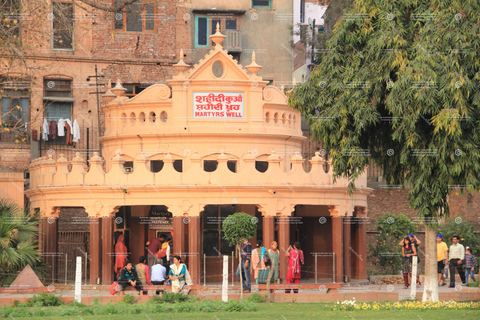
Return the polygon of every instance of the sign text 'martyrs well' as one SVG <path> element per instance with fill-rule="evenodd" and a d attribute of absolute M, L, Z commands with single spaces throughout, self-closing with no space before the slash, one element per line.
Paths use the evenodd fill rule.
<path fill-rule="evenodd" d="M 195 92 L 193 95 L 193 118 L 217 118 L 240 119 L 244 117 L 244 97 L 243 93 L 213 92 Z"/>

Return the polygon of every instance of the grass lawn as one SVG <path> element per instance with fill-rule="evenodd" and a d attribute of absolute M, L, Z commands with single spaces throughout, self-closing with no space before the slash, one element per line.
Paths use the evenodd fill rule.
<path fill-rule="evenodd" d="M 287 320 L 320 319 L 324 320 L 329 319 L 348 319 L 352 320 L 361 319 L 373 319 L 377 320 L 384 319 L 429 319 L 480 319 L 480 310 L 429 310 L 425 311 L 417 310 L 388 310 L 366 311 L 333 311 L 326 308 L 324 303 L 276 303 L 272 304 L 264 303 L 258 303 L 258 311 L 254 312 L 219 312 L 201 313 L 197 312 L 181 313 L 130 314 L 101 315 L 95 316 L 86 316 L 28 317 L 30 319 L 77 319 L 81 320 L 96 319 L 134 320 L 145 319 L 170 319 L 174 320 L 185 319 L 191 320 L 200 319 L 229 320 L 240 319 L 257 320 L 274 319 Z M 26 319 L 28 318 L 15 317 L 15 319 Z M 47 307 L 50 308 L 58 308 L 56 307 Z"/>

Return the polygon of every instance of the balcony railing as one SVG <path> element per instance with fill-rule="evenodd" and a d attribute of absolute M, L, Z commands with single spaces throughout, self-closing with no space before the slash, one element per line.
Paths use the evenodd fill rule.
<path fill-rule="evenodd" d="M 227 51 L 236 52 L 240 52 L 242 51 L 241 44 L 241 31 L 237 30 L 225 30 L 224 32 L 227 38 L 225 39 L 224 46 Z"/>

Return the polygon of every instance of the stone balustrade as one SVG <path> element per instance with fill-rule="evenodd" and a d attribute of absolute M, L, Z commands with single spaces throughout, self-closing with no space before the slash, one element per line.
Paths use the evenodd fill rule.
<path fill-rule="evenodd" d="M 304 160 L 298 151 L 290 160 L 292 169 L 286 173 L 282 168 L 282 159 L 273 151 L 268 157 L 268 168 L 266 172 L 261 172 L 256 169 L 255 164 L 256 159 L 249 151 L 240 161 L 237 172 L 233 172 L 226 166 L 229 159 L 227 155 L 222 153 L 217 156 L 218 167 L 214 172 L 206 172 L 202 166 L 202 158 L 195 152 L 182 160 L 190 160 L 189 166 L 182 172 L 175 171 L 173 164 L 174 159 L 168 152 L 164 158 L 164 166 L 160 172 L 150 172 L 149 159 L 143 154 L 134 159 L 134 172 L 127 172 L 124 167 L 124 160 L 120 155 L 116 155 L 111 161 L 111 169 L 105 173 L 103 165 L 104 160 L 96 153 L 89 161 L 89 168 L 78 152 L 70 162 L 62 155 L 55 161 L 51 156 L 34 159 L 30 165 L 31 189 L 39 188 L 73 186 L 104 186 L 108 187 L 137 186 L 168 187 L 168 186 L 203 187 L 207 186 L 224 188 L 248 186 L 249 188 L 271 186 L 308 189 L 323 188 L 347 188 L 348 180 L 340 177 L 333 186 L 332 181 L 332 165 L 328 166 L 330 171 L 325 172 L 324 167 L 325 160 L 318 153 L 310 160 L 311 166 L 310 172 L 306 172 L 303 168 Z M 357 189 L 366 187 L 366 170 L 356 182 Z"/>

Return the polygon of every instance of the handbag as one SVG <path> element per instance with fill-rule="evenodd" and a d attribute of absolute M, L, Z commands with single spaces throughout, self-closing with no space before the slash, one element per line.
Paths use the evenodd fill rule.
<path fill-rule="evenodd" d="M 119 283 L 117 282 L 113 282 L 109 289 L 110 294 L 115 295 L 117 292 L 118 287 L 119 289 Z"/>
<path fill-rule="evenodd" d="M 266 284 L 267 282 L 268 277 L 270 270 L 271 269 L 266 268 L 264 269 L 260 269 L 258 273 L 258 284 Z M 273 284 L 275 279 L 274 278 L 273 273 L 272 276 L 269 282 Z"/>
<path fill-rule="evenodd" d="M 266 267 L 268 267 L 272 266 L 272 263 L 271 258 L 270 258 L 268 253 L 266 252 L 265 251 L 264 258 L 264 263 Z"/>

